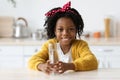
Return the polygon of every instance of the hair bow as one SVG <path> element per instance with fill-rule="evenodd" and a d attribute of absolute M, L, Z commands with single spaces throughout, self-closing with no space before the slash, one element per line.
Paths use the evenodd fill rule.
<path fill-rule="evenodd" d="M 46 13 L 45 16 L 49 17 L 53 15 L 58 12 L 68 12 L 66 11 L 74 12 L 70 10 L 71 2 L 70 1 L 64 5 L 63 8 L 57 10 L 53 10 Z"/>

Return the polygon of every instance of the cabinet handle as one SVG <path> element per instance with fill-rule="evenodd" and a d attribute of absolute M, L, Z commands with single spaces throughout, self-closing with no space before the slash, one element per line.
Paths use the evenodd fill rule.
<path fill-rule="evenodd" d="M 99 60 L 98 58 L 98 66 L 101 68 L 105 68 L 105 64 L 103 60 Z"/>
<path fill-rule="evenodd" d="M 0 49 L 0 53 L 2 50 L 3 49 Z"/>
<path fill-rule="evenodd" d="M 102 62 L 102 67 L 105 68 L 105 64 L 104 61 L 100 61 Z"/>
<path fill-rule="evenodd" d="M 39 49 L 35 49 L 35 52 L 39 51 L 37 50 Z"/>
<path fill-rule="evenodd" d="M 107 62 L 108 68 L 111 68 L 110 62 L 109 61 Z"/>
<path fill-rule="evenodd" d="M 104 52 L 113 52 L 113 50 L 111 49 L 105 49 Z"/>
<path fill-rule="evenodd" d="M 105 52 L 113 52 L 115 50 L 111 49 L 98 49 L 98 51 Z"/>

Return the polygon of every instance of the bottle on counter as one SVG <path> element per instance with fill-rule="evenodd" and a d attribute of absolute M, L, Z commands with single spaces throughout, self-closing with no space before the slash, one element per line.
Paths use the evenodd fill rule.
<path fill-rule="evenodd" d="M 105 38 L 109 38 L 110 36 L 110 20 L 111 22 L 110 18 L 105 18 L 104 21 L 105 26 L 105 30 L 104 34 Z"/>

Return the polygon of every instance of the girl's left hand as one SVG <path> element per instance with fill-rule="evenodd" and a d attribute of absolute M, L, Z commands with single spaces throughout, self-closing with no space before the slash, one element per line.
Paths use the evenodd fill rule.
<path fill-rule="evenodd" d="M 65 72 L 67 69 L 68 71 L 67 63 L 66 63 L 59 61 L 55 64 L 54 65 L 54 69 L 55 73 L 57 73 L 61 74 Z"/>

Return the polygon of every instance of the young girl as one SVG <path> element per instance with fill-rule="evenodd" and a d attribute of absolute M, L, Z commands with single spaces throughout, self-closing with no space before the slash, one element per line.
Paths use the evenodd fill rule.
<path fill-rule="evenodd" d="M 48 74 L 52 71 L 60 74 L 63 73 L 68 70 L 80 71 L 84 71 L 97 69 L 98 65 L 96 58 L 92 53 L 89 48 L 87 43 L 84 41 L 80 39 L 78 40 L 76 39 L 76 35 L 78 35 L 80 37 L 83 31 L 84 25 L 83 21 L 81 16 L 76 9 L 70 7 L 71 3 L 69 2 L 66 4 L 61 8 L 59 8 L 61 7 L 55 8 L 46 13 L 45 15 L 47 19 L 46 18 L 45 24 L 47 32 L 47 33 L 49 40 L 45 42 L 42 46 L 41 50 L 37 52 L 37 54 L 31 57 L 31 58 L 29 61 L 29 67 L 32 69 L 42 71 Z M 48 47 L 49 49 L 49 43 L 56 44 L 54 43 L 58 43 L 57 54 L 58 58 L 59 56 L 59 61 L 53 64 L 50 64 L 49 57 L 49 52 Z"/>

